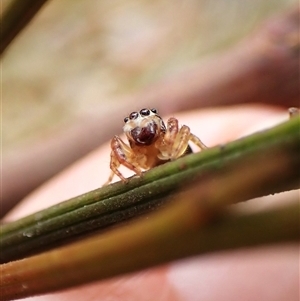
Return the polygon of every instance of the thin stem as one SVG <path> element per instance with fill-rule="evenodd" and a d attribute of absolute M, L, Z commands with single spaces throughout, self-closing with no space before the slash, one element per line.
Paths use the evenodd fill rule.
<path fill-rule="evenodd" d="M 1 265 L 1 300 L 4 301 L 47 293 L 138 270 L 192 255 L 251 246 L 295 241 L 299 240 L 299 206 L 298 201 L 279 209 L 241 216 L 228 213 L 218 214 L 218 220 L 210 218 L 206 207 L 201 205 L 203 194 L 199 195 L 191 194 L 189 198 L 180 200 L 171 206 L 147 220 L 140 221 L 126 227 L 120 228 L 113 232 L 77 243 L 69 246 L 21 260 Z M 229 194 L 225 194 L 221 200 L 227 200 L 232 192 L 228 190 Z M 218 203 L 221 199 L 217 196 L 214 200 Z"/>
<path fill-rule="evenodd" d="M 266 131 L 258 133 L 222 146 L 218 146 L 196 154 L 190 155 L 175 161 L 153 169 L 148 172 L 141 178 L 133 177 L 126 186 L 120 182 L 90 192 L 74 198 L 1 227 L 1 261 L 3 262 L 24 257 L 56 246 L 80 235 L 104 228 L 157 208 L 163 204 L 182 187 L 200 177 L 204 180 L 216 171 L 228 166 L 235 166 L 237 160 L 263 153 L 265 157 L 260 164 L 264 164 L 270 160 L 272 151 L 284 148 L 283 152 L 288 152 L 289 164 L 290 168 L 287 173 L 279 172 L 281 178 L 268 190 L 258 191 L 258 188 L 252 189 L 254 197 L 293 188 L 299 184 L 294 179 L 298 179 L 299 153 L 299 125 L 300 118 L 293 119 Z M 240 180 L 237 176 L 236 182 Z"/>

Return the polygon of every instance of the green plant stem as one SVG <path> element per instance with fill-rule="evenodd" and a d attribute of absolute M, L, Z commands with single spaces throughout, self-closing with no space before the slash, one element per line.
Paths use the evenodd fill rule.
<path fill-rule="evenodd" d="M 282 176 L 281 183 L 292 184 L 294 189 L 298 184 L 296 180 L 298 176 L 300 140 L 299 131 L 299 117 L 293 119 L 266 131 L 257 133 L 223 146 L 218 146 L 196 154 L 190 155 L 151 170 L 144 174 L 142 178 L 132 177 L 127 185 L 120 182 L 101 188 L 74 198 L 1 227 L 1 262 L 17 259 L 51 248 L 78 236 L 87 233 L 107 227 L 156 208 L 165 203 L 168 197 L 175 195 L 179 188 L 190 182 L 195 178 L 202 177 L 203 181 L 212 172 L 233 164 L 238 160 L 260 153 L 265 153 L 263 164 L 271 158 L 270 153 L 274 150 L 284 147 L 294 151 L 289 154 L 290 163 L 295 165 L 288 174 Z M 274 185 L 270 191 L 257 192 L 253 197 L 285 190 L 290 188 Z"/>
<path fill-rule="evenodd" d="M 274 243 L 295 241 L 299 240 L 299 206 L 298 202 L 276 210 L 241 216 L 226 214 L 219 215 L 217 222 L 207 217 L 206 210 L 200 204 L 199 195 L 195 195 L 192 198 L 179 202 L 154 216 L 149 220 L 144 220 L 95 238 L 89 239 L 63 248 L 48 252 L 25 259 L 1 265 L 1 300 L 4 301 L 47 293 L 134 271 L 188 256 L 222 250 Z M 228 195 L 224 195 L 223 201 L 227 199 Z"/>
<path fill-rule="evenodd" d="M 47 0 L 13 0 L 9 6 L 4 13 L 1 22 L 1 35 L 0 52 L 1 56 L 5 50 L 17 35 L 31 20 Z"/>

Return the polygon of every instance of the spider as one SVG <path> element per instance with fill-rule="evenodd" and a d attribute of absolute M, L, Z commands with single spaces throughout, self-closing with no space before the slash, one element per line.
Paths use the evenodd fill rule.
<path fill-rule="evenodd" d="M 145 108 L 137 112 L 131 112 L 129 116 L 124 118 L 124 125 L 123 130 L 128 140 L 129 144 L 124 143 L 120 137 L 114 136 L 111 142 L 111 146 L 110 165 L 111 173 L 105 185 L 110 184 L 115 174 L 125 183 L 128 181 L 121 173 L 118 169 L 121 164 L 133 171 L 139 176 L 142 176 L 142 170 L 148 170 L 165 162 L 174 160 L 192 152 L 189 142 L 190 140 L 202 150 L 207 148 L 200 139 L 191 133 L 189 127 L 184 125 L 179 129 L 178 120 L 173 117 L 169 118 L 166 125 L 155 108 L 151 109 Z"/>

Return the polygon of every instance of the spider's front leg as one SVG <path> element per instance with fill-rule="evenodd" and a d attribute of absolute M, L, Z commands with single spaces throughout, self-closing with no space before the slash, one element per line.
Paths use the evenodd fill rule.
<path fill-rule="evenodd" d="M 186 151 L 189 145 L 189 141 L 191 141 L 196 145 L 202 150 L 207 148 L 203 142 L 196 136 L 190 132 L 190 128 L 184 124 L 179 130 L 178 120 L 174 117 L 170 117 L 167 123 L 167 130 L 164 139 L 165 145 L 167 149 L 168 157 L 173 160 L 183 155 Z"/>
<path fill-rule="evenodd" d="M 110 165 L 111 173 L 107 181 L 103 186 L 108 185 L 112 180 L 115 174 L 124 182 L 128 182 L 128 181 L 121 173 L 118 169 L 120 165 L 123 165 L 129 169 L 133 171 L 141 177 L 142 173 L 141 169 L 131 163 L 135 159 L 135 155 L 131 148 L 121 140 L 118 136 L 114 136 L 114 137 L 111 141 L 111 154 Z"/>
<path fill-rule="evenodd" d="M 173 117 L 172 117 L 168 119 L 167 124 L 167 129 L 164 138 L 165 147 L 169 158 L 172 158 L 174 153 L 174 146 L 178 132 L 179 128 L 177 119 Z"/>

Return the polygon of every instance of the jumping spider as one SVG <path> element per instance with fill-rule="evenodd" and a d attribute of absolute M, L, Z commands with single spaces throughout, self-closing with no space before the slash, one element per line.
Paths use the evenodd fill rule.
<path fill-rule="evenodd" d="M 137 112 L 132 112 L 129 116 L 124 119 L 125 124 L 123 130 L 128 140 L 129 145 L 125 144 L 117 135 L 111 141 L 111 154 L 110 165 L 111 173 L 108 180 L 104 185 L 110 184 L 115 174 L 124 182 L 128 181 L 121 173 L 118 169 L 121 164 L 133 171 L 140 176 L 142 175 L 142 170 L 147 170 L 171 160 L 174 160 L 184 155 L 192 152 L 188 141 L 192 142 L 202 150 L 207 148 L 198 137 L 190 133 L 190 128 L 185 125 L 179 128 L 177 119 L 173 117 L 169 118 L 166 126 L 156 109 L 149 109 L 145 108 Z"/>

